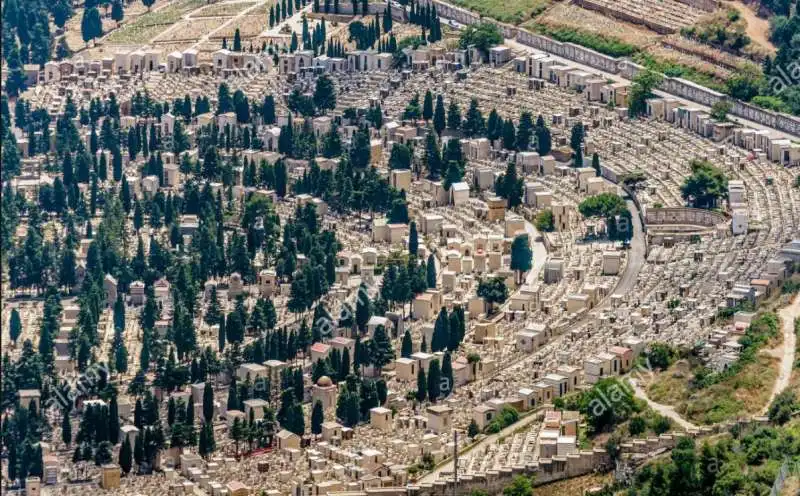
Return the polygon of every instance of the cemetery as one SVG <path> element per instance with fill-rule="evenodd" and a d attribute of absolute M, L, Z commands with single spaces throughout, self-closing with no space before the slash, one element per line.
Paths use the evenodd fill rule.
<path fill-rule="evenodd" d="M 112 32 L 100 57 L 51 61 L 27 75 L 28 89 L 3 101 L 3 249 L 2 314 L 4 455 L 2 486 L 12 494 L 398 495 L 499 494 L 521 474 L 538 485 L 646 462 L 692 439 L 726 431 L 728 424 L 694 425 L 661 409 L 636 388 L 637 375 L 659 347 L 694 350 L 702 365 L 717 373 L 735 371 L 748 352 L 751 324 L 778 301 L 797 319 L 800 309 L 789 295 L 800 271 L 800 144 L 786 127 L 723 119 L 696 101 L 646 87 L 646 77 L 607 78 L 601 56 L 587 66 L 544 48 L 541 40 L 486 24 L 454 27 L 434 0 L 406 6 L 370 2 L 297 2 L 275 22 L 272 2 L 228 2 L 205 4 L 172 3 Z M 583 1 L 581 6 L 673 34 L 715 8 L 712 2 Z M 611 391 L 632 407 L 626 418 L 608 423 L 585 404 Z M 787 333 L 784 355 L 770 362 L 769 378 L 797 359 Z M 772 421 L 761 412 L 737 420 L 756 427 Z M 481 28 L 493 36 L 487 47 L 472 39 Z M 158 12 L 176 18 L 148 25 Z M 632 417 L 649 425 L 634 434 Z M 776 396 L 790 385 L 774 380 Z M 619 435 L 614 451 L 605 440 Z"/>

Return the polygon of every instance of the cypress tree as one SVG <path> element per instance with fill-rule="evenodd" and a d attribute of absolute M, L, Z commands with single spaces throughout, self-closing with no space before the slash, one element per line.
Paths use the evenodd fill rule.
<path fill-rule="evenodd" d="M 219 352 L 225 351 L 224 350 L 226 342 L 226 318 L 223 313 L 219 318 L 218 342 L 218 346 Z"/>
<path fill-rule="evenodd" d="M 213 389 L 211 383 L 208 381 L 206 381 L 204 386 L 203 399 L 203 413 L 204 419 L 206 423 L 210 423 L 213 421 L 214 407 L 214 402 Z"/>
<path fill-rule="evenodd" d="M 417 227 L 416 222 L 412 220 L 410 224 L 409 239 L 409 253 L 416 256 L 418 251 L 418 243 L 419 245 Z"/>
<path fill-rule="evenodd" d="M 433 353 L 444 350 L 447 347 L 449 339 L 449 323 L 446 309 L 442 307 L 437 317 L 431 342 L 431 349 Z"/>
<path fill-rule="evenodd" d="M 123 440 L 121 449 L 120 449 L 118 462 L 122 472 L 126 475 L 131 472 L 132 466 L 132 461 L 133 455 L 129 437 L 125 436 Z"/>
<path fill-rule="evenodd" d="M 63 410 L 61 427 L 62 433 L 62 440 L 67 447 L 71 446 L 72 439 L 71 424 L 69 416 L 69 411 Z"/>
<path fill-rule="evenodd" d="M 239 404 L 236 381 L 235 377 L 234 377 L 229 387 L 228 393 L 227 404 L 227 410 L 238 410 L 240 405 Z"/>
<path fill-rule="evenodd" d="M 416 398 L 418 402 L 423 402 L 427 396 L 427 382 L 426 375 L 424 371 L 424 368 L 420 367 L 417 374 L 417 385 Z"/>
<path fill-rule="evenodd" d="M 427 90 L 424 97 L 422 115 L 423 119 L 426 121 L 430 120 L 434 116 L 433 97 L 431 91 Z"/>
<path fill-rule="evenodd" d="M 324 421 L 324 413 L 322 404 L 318 399 L 314 404 L 311 417 L 311 430 L 312 434 L 318 435 L 322 433 L 322 424 Z"/>
<path fill-rule="evenodd" d="M 409 331 L 410 330 L 406 330 L 403 337 L 401 347 L 401 357 L 406 358 L 410 357 L 413 352 L 413 344 L 411 335 Z"/>
<path fill-rule="evenodd" d="M 120 429 L 117 394 L 113 394 L 111 398 L 109 408 L 108 431 L 108 439 L 112 444 L 116 444 L 119 439 Z"/>
<path fill-rule="evenodd" d="M 433 359 L 429 366 L 427 382 L 428 397 L 431 402 L 436 402 L 441 395 L 441 373 L 438 359 Z"/>
<path fill-rule="evenodd" d="M 142 438 L 143 434 L 141 432 L 136 435 L 134 443 L 134 460 L 137 466 L 140 466 L 144 459 L 144 443 Z"/>
<path fill-rule="evenodd" d="M 444 356 L 441 372 L 442 382 L 442 395 L 445 397 L 449 396 L 453 391 L 455 387 L 453 371 L 451 359 L 451 353 L 447 352 Z"/>

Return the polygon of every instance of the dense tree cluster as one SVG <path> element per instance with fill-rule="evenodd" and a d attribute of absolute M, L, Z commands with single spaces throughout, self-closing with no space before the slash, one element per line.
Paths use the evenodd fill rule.
<path fill-rule="evenodd" d="M 585 217 L 595 217 L 604 218 L 606 225 L 607 234 L 610 240 L 627 242 L 633 237 L 633 227 L 631 214 L 624 199 L 618 195 L 611 193 L 602 193 L 602 194 L 591 196 L 582 201 L 578 207 L 580 213 Z"/>
<path fill-rule="evenodd" d="M 3 3 L 2 14 L 2 35 L 3 57 L 8 69 L 8 74 L 3 87 L 4 93 L 10 96 L 17 96 L 25 87 L 24 64 L 36 64 L 42 67 L 53 56 L 54 38 L 51 32 L 51 18 L 56 27 L 63 28 L 73 13 L 72 3 L 67 0 L 59 0 L 52 2 L 11 0 Z M 85 7 L 87 11 L 94 13 L 89 16 L 99 22 L 99 13 L 96 18 L 97 8 L 90 1 Z"/>
<path fill-rule="evenodd" d="M 691 164 L 692 174 L 686 178 L 684 183 L 681 187 L 681 196 L 692 206 L 698 208 L 715 208 L 719 199 L 727 197 L 728 181 L 724 173 L 719 169 L 707 161 L 695 160 Z"/>

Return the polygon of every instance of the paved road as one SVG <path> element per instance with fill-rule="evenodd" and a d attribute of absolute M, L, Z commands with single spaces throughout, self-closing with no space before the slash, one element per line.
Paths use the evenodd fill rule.
<path fill-rule="evenodd" d="M 631 215 L 633 234 L 627 254 L 627 263 L 622 275 L 613 293 L 623 295 L 631 291 L 635 285 L 639 274 L 646 261 L 646 242 L 643 228 L 637 207 L 632 200 L 628 199 L 626 202 L 629 211 Z"/>
<path fill-rule="evenodd" d="M 781 360 L 779 375 L 775 383 L 769 400 L 764 407 L 763 412 L 767 411 L 774 398 L 788 387 L 790 381 L 795 360 L 796 340 L 796 335 L 794 329 L 794 325 L 795 319 L 800 318 L 800 296 L 795 296 L 793 302 L 779 311 L 779 315 L 782 321 L 783 336 Z"/>
<path fill-rule="evenodd" d="M 526 276 L 525 284 L 530 285 L 534 284 L 538 278 L 539 273 L 543 268 L 547 258 L 547 251 L 543 241 L 536 241 L 541 235 L 532 223 L 526 220 L 525 221 L 525 228 L 532 246 L 533 254 L 533 264 L 531 269 Z"/>

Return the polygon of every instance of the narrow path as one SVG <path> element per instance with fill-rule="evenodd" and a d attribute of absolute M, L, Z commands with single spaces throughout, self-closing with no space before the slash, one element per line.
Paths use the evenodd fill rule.
<path fill-rule="evenodd" d="M 517 422 L 505 428 L 499 432 L 488 436 L 473 446 L 469 451 L 472 452 L 484 448 L 493 444 L 501 438 L 505 437 L 520 429 L 528 426 L 535 421 L 538 417 L 537 413 L 533 413 L 521 419 Z M 452 457 L 449 457 L 449 461 L 441 465 L 419 479 L 418 483 L 435 482 L 438 478 L 443 472 L 453 473 L 453 462 Z"/>
<path fill-rule="evenodd" d="M 648 398 L 645 391 L 639 386 L 635 379 L 629 377 L 628 381 L 632 386 L 635 392 L 635 396 L 647 402 L 648 406 L 662 415 L 672 420 L 684 429 L 687 430 L 695 430 L 699 428 L 698 426 L 688 421 L 675 411 L 674 406 L 660 404 Z"/>
<path fill-rule="evenodd" d="M 782 348 L 779 375 L 774 385 L 769 399 L 763 409 L 764 414 L 776 396 L 785 390 L 789 385 L 795 360 L 796 340 L 796 335 L 794 331 L 794 325 L 795 319 L 800 318 L 800 296 L 795 295 L 793 302 L 779 311 L 778 313 L 782 321 L 783 339 L 781 347 Z"/>
<path fill-rule="evenodd" d="M 533 253 L 532 267 L 526 274 L 525 281 L 518 287 L 516 291 L 509 295 L 508 299 L 501 306 L 499 310 L 492 320 L 496 322 L 502 319 L 505 311 L 510 305 L 512 297 L 520 293 L 523 287 L 533 285 L 537 280 L 540 272 L 543 268 L 547 258 L 547 249 L 542 241 L 536 241 L 540 234 L 532 223 L 525 219 L 525 228 L 528 235 Z"/>
<path fill-rule="evenodd" d="M 750 37 L 752 41 L 775 54 L 776 49 L 769 39 L 770 27 L 768 20 L 758 17 L 756 13 L 748 6 L 739 1 L 726 2 L 724 5 L 729 6 L 737 10 L 745 21 L 746 25 L 746 34 Z"/>
<path fill-rule="evenodd" d="M 194 44 L 190 47 L 196 49 L 204 43 L 209 42 L 209 41 L 213 35 L 229 26 L 231 24 L 249 14 L 250 12 L 259 8 L 263 5 L 269 3 L 271 3 L 275 0 L 258 0 L 256 3 L 242 11 L 215 29 L 205 34 Z M 308 12 L 312 9 L 312 5 L 311 4 L 295 12 L 294 16 L 299 16 L 304 12 Z"/>

